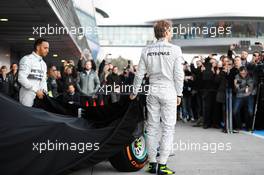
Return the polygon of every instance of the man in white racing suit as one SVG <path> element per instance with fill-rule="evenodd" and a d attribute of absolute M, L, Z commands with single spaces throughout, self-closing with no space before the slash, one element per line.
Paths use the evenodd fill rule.
<path fill-rule="evenodd" d="M 21 59 L 19 64 L 18 81 L 21 85 L 20 91 L 19 94 L 19 99 L 20 103 L 26 106 L 31 107 L 33 106 L 35 97 L 36 98 L 43 99 L 44 93 L 47 92 L 47 87 L 46 78 L 47 68 L 46 64 L 42 58 L 43 57 L 44 57 L 48 54 L 49 50 L 49 44 L 46 40 L 42 39 L 39 39 L 35 41 L 34 47 L 34 51 L 30 54 L 25 56 Z"/>
<path fill-rule="evenodd" d="M 134 99 L 139 91 L 145 73 L 149 74 L 150 91 L 147 97 L 147 104 L 148 116 L 146 130 L 146 139 L 149 157 L 149 168 L 147 171 L 150 173 L 156 173 L 160 175 L 165 174 L 174 174 L 175 172 L 166 166 L 168 158 L 171 152 L 173 143 L 174 132 L 176 121 L 176 110 L 181 101 L 183 86 L 184 75 L 183 68 L 183 60 L 181 48 L 168 42 L 172 39 L 172 27 L 171 22 L 163 20 L 157 22 L 154 26 L 155 37 L 157 38 L 157 42 L 143 49 L 138 66 L 138 71 L 136 74 L 133 85 L 134 91 L 132 95 L 130 95 L 130 99 Z M 160 147 L 160 156 L 158 161 L 157 159 L 157 148 Z M 161 125 L 161 140 L 157 139 L 159 138 L 160 127 Z"/>

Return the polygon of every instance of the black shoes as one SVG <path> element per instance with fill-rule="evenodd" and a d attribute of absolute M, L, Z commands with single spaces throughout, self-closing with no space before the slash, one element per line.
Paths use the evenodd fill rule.
<path fill-rule="evenodd" d="M 153 163 L 152 161 L 152 163 L 150 162 L 148 166 L 148 169 L 146 171 L 152 174 L 156 174 L 157 170 L 157 163 Z"/>

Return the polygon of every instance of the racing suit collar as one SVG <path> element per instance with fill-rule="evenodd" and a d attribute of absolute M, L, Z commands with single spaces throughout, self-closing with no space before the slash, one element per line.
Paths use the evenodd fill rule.
<path fill-rule="evenodd" d="M 158 42 L 168 42 L 165 37 L 163 38 L 161 38 L 156 41 Z"/>
<path fill-rule="evenodd" d="M 41 59 L 43 58 L 35 52 L 33 50 L 32 54 L 38 58 Z"/>

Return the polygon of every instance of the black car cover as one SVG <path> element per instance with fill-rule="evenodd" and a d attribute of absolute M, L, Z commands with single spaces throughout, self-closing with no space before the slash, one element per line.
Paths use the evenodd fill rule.
<path fill-rule="evenodd" d="M 10 175 L 20 174 L 33 175 L 50 175 L 63 173 L 67 170 L 84 165 L 88 167 L 107 159 L 117 153 L 123 148 L 124 144 L 129 144 L 132 140 L 132 134 L 136 127 L 140 117 L 140 107 L 136 101 L 128 101 L 118 104 L 114 104 L 102 107 L 92 107 L 86 110 L 89 119 L 78 118 L 75 116 L 70 116 L 48 112 L 42 109 L 25 107 L 0 93 L 0 170 L 1 174 Z M 63 106 L 54 100 L 46 98 L 44 102 L 51 107 L 54 113 L 58 109 L 59 113 L 67 114 L 67 109 L 63 110 Z"/>

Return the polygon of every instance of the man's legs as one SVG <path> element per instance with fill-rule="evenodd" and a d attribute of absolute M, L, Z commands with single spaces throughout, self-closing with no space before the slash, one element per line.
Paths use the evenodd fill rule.
<path fill-rule="evenodd" d="M 247 112 L 245 120 L 246 124 L 246 128 L 247 130 L 251 130 L 254 112 L 254 100 L 253 96 L 249 96 L 248 98 L 247 96 L 246 106 Z"/>
<path fill-rule="evenodd" d="M 203 115 L 204 119 L 203 123 L 203 127 L 206 129 L 210 127 L 211 127 L 212 110 L 213 104 L 212 104 L 213 102 L 212 97 L 213 99 L 211 92 L 204 92 L 203 97 Z"/>
<path fill-rule="evenodd" d="M 161 120 L 162 134 L 160 146 L 160 153 L 159 164 L 166 164 L 169 156 L 171 152 L 173 145 L 174 133 L 176 121 L 176 117 L 177 101 L 177 97 L 170 99 L 162 99 L 161 102 Z"/>
<path fill-rule="evenodd" d="M 157 138 L 159 137 L 160 125 L 160 104 L 158 100 L 158 97 L 152 95 L 148 95 L 147 98 L 147 104 L 148 116 L 146 130 L 146 141 L 148 152 L 149 162 L 154 163 L 152 162 L 157 162 L 156 158 L 157 154 L 157 150 L 159 141 Z"/>
<path fill-rule="evenodd" d="M 241 124 L 240 115 L 239 115 L 242 104 L 242 98 L 237 98 L 236 96 L 233 108 L 233 114 L 236 128 L 234 129 L 239 129 L 237 130 L 241 129 Z"/>

